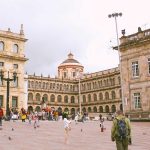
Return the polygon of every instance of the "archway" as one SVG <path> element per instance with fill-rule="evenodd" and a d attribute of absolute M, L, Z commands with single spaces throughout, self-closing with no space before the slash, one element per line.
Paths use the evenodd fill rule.
<path fill-rule="evenodd" d="M 105 112 L 108 113 L 109 113 L 109 106 L 107 104 L 105 107 Z"/>
<path fill-rule="evenodd" d="M 41 110 L 40 106 L 36 106 L 35 111 L 40 112 Z"/>
<path fill-rule="evenodd" d="M 115 113 L 116 111 L 116 106 L 114 105 L 112 105 L 111 109 L 112 113 Z"/>
<path fill-rule="evenodd" d="M 28 107 L 28 112 L 33 112 L 33 107 L 31 106 Z"/>

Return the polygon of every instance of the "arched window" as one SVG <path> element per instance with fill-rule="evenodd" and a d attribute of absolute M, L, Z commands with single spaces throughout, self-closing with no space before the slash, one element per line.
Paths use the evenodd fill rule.
<path fill-rule="evenodd" d="M 36 81 L 35 84 L 35 88 L 38 89 L 38 81 Z"/>
<path fill-rule="evenodd" d="M 58 112 L 62 112 L 62 108 L 60 106 L 58 109 Z"/>
<path fill-rule="evenodd" d="M 102 113 L 103 113 L 103 107 L 101 105 L 99 108 L 99 112 Z"/>
<path fill-rule="evenodd" d="M 32 81 L 31 84 L 31 88 L 34 88 L 34 81 Z"/>
<path fill-rule="evenodd" d="M 39 82 L 38 88 L 41 88 L 41 82 Z"/>
<path fill-rule="evenodd" d="M 62 101 L 62 97 L 63 96 L 59 95 L 57 97 L 57 102 L 61 102 Z"/>
<path fill-rule="evenodd" d="M 71 96 L 71 103 L 75 103 L 75 99 L 74 96 Z"/>
<path fill-rule="evenodd" d="M 39 93 L 37 93 L 36 96 L 36 101 L 40 101 L 41 99 L 41 97 Z"/>
<path fill-rule="evenodd" d="M 44 94 L 42 100 L 43 98 L 44 102 L 47 102 L 48 100 L 48 95 L 46 94 Z"/>
<path fill-rule="evenodd" d="M 96 105 L 93 109 L 93 112 L 96 113 L 97 112 L 97 108 Z"/>
<path fill-rule="evenodd" d="M 28 112 L 33 112 L 33 107 L 32 106 L 28 106 Z"/>
<path fill-rule="evenodd" d="M 37 106 L 35 109 L 35 111 L 40 112 L 41 110 L 40 106 Z"/>
<path fill-rule="evenodd" d="M 52 102 L 55 102 L 55 95 L 53 93 L 50 98 L 51 103 Z"/>
<path fill-rule="evenodd" d="M 19 45 L 15 44 L 13 46 L 13 51 L 14 53 L 18 53 L 18 46 Z"/>
<path fill-rule="evenodd" d="M 116 111 L 116 106 L 114 105 L 112 105 L 111 109 L 112 113 L 115 113 Z"/>
<path fill-rule="evenodd" d="M 94 92 L 93 98 L 94 96 L 94 101 L 97 101 L 97 96 Z"/>
<path fill-rule="evenodd" d="M 45 82 L 42 83 L 42 88 L 45 89 Z"/>
<path fill-rule="evenodd" d="M 109 100 L 109 93 L 107 91 L 105 94 L 105 100 Z"/>
<path fill-rule="evenodd" d="M 70 109 L 66 108 L 65 107 L 64 112 L 68 112 L 69 114 L 69 110 Z"/>
<path fill-rule="evenodd" d="M 67 94 L 64 98 L 64 103 L 68 103 L 68 97 Z"/>
<path fill-rule="evenodd" d="M 33 95 L 34 94 L 30 93 L 28 95 L 28 101 L 33 101 Z"/>
<path fill-rule="evenodd" d="M 92 95 L 88 94 L 88 102 L 91 102 L 91 96 Z"/>
<path fill-rule="evenodd" d="M 75 108 L 71 108 L 71 114 L 75 114 Z"/>
<path fill-rule="evenodd" d="M 88 107 L 88 112 L 91 112 L 91 107 Z"/>
<path fill-rule="evenodd" d="M 111 92 L 112 98 L 113 99 L 117 98 L 116 97 L 115 91 L 113 91 Z"/>
<path fill-rule="evenodd" d="M 48 89 L 49 83 L 46 83 L 46 89 Z"/>
<path fill-rule="evenodd" d="M 87 96 L 83 95 L 83 103 L 86 103 L 86 97 Z"/>
<path fill-rule="evenodd" d="M 86 112 L 86 108 L 84 106 L 82 109 L 83 112 Z"/>
<path fill-rule="evenodd" d="M 4 49 L 4 42 L 2 41 L 0 41 L 0 51 L 3 51 Z"/>
<path fill-rule="evenodd" d="M 99 93 L 99 100 L 103 100 L 103 94 L 101 93 Z"/>
<path fill-rule="evenodd" d="M 105 107 L 105 112 L 108 113 L 109 113 L 109 106 L 107 104 Z"/>

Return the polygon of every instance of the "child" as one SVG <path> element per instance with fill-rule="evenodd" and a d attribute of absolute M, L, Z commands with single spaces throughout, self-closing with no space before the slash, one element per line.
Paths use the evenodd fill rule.
<path fill-rule="evenodd" d="M 71 122 L 72 121 L 68 120 L 66 116 L 64 116 L 64 122 L 65 136 L 65 144 L 67 144 L 69 134 L 68 136 L 68 133 L 71 129 L 71 125 L 70 127 Z"/>
<path fill-rule="evenodd" d="M 34 125 L 35 130 L 38 126 L 39 128 L 39 121 L 37 112 L 35 112 L 33 116 L 34 124 Z"/>

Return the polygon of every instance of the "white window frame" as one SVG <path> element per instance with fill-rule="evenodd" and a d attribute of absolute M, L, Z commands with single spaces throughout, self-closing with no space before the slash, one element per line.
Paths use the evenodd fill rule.
<path fill-rule="evenodd" d="M 18 69 L 18 64 L 13 64 L 13 69 Z"/>
<path fill-rule="evenodd" d="M 14 53 L 18 53 L 19 49 L 19 48 L 18 44 L 14 44 L 13 47 L 13 51 Z"/>
<path fill-rule="evenodd" d="M 132 61 L 132 77 L 139 77 L 139 66 L 138 61 L 134 61 L 133 63 Z"/>
<path fill-rule="evenodd" d="M 4 51 L 4 42 L 2 41 L 0 41 L 0 51 Z"/>
<path fill-rule="evenodd" d="M 16 96 L 12 96 L 12 108 L 18 108 L 18 97 Z M 13 101 L 15 100 L 15 104 L 16 104 L 15 106 Z"/>
<path fill-rule="evenodd" d="M 134 108 L 137 109 L 141 109 L 141 95 L 138 91 L 137 93 L 133 93 L 133 94 Z"/>

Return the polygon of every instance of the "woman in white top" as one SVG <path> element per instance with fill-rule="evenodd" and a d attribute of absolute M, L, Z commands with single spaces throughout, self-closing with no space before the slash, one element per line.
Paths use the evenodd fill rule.
<path fill-rule="evenodd" d="M 65 136 L 65 145 L 67 143 L 68 139 L 68 133 L 71 129 L 71 125 L 70 127 L 71 121 L 69 119 L 68 121 L 66 117 L 64 118 L 64 122 Z"/>

